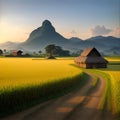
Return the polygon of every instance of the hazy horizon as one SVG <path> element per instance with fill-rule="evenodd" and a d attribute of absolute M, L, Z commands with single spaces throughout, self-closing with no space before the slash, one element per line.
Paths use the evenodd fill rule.
<path fill-rule="evenodd" d="M 67 1 L 61 0 L 62 1 L 56 0 L 51 0 L 51 2 L 48 0 L 0 0 L 0 43 L 3 43 L 8 41 L 17 42 L 21 42 L 26 40 L 31 32 L 35 29 L 41 26 L 43 21 L 47 19 L 51 21 L 52 25 L 55 27 L 56 31 L 62 35 L 67 38 L 74 37 L 78 37 L 82 39 L 87 39 L 87 38 L 101 35 L 104 36 L 110 36 L 119 37 L 120 39 L 120 5 L 119 7 L 120 1 L 118 0 L 104 0 L 98 1 L 94 0 L 88 1 L 90 0 L 65 0 Z"/>

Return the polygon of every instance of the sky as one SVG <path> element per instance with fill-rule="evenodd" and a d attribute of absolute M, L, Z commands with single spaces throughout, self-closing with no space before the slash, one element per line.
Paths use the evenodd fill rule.
<path fill-rule="evenodd" d="M 62 35 L 67 38 L 76 37 L 78 37 L 84 40 L 90 37 L 98 36 L 98 35 L 119 37 L 120 39 L 120 0 L 0 0 L 0 43 L 3 43 L 7 41 L 20 42 L 22 42 L 28 39 L 30 33 L 35 29 L 41 26 L 43 21 L 47 19 L 51 21 L 52 25 L 55 27 L 56 31 Z"/>

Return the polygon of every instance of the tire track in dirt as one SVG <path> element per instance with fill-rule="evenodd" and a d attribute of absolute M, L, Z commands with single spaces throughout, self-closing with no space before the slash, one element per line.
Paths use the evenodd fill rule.
<path fill-rule="evenodd" d="M 89 73 L 87 73 L 90 77 L 87 84 L 80 89 L 61 97 L 36 106 L 28 110 L 16 114 L 3 119 L 1 120 L 81 120 L 88 120 L 92 118 L 92 120 L 108 120 L 106 119 L 102 119 L 101 111 L 98 109 L 100 109 L 100 105 L 102 101 L 102 95 L 104 91 L 105 85 L 105 80 L 104 82 L 103 78 L 99 77 L 99 82 L 96 88 L 89 92 L 87 91 L 91 90 L 91 84 L 93 80 L 93 75 Z M 108 119 L 111 120 L 111 119 L 112 118 Z"/>

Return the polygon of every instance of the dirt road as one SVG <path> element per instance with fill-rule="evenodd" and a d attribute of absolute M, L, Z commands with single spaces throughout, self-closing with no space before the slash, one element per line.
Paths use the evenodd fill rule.
<path fill-rule="evenodd" d="M 97 85 L 94 89 L 91 90 L 91 84 L 93 80 L 92 74 L 88 73 L 90 76 L 90 78 L 88 82 L 82 89 L 78 90 L 75 91 L 59 98 L 52 100 L 42 104 L 36 106 L 28 110 L 16 114 L 0 120 L 113 120 L 111 114 L 106 111 L 106 114 L 103 115 L 101 109 L 100 111 L 100 107 L 102 100 L 102 96 L 104 92 L 105 88 L 105 81 L 102 77 L 98 76 L 99 77 L 99 81 Z M 105 111 L 104 112 L 105 114 Z"/>

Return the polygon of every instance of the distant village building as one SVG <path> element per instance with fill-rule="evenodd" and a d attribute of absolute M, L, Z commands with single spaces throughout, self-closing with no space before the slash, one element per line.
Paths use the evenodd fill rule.
<path fill-rule="evenodd" d="M 24 53 L 20 50 L 16 51 L 18 50 L 13 50 L 12 53 L 13 56 L 22 56 L 22 53 Z"/>
<path fill-rule="evenodd" d="M 88 48 L 84 50 L 79 57 L 76 57 L 75 60 L 74 60 L 77 65 L 83 68 L 107 68 L 107 65 L 108 61 L 103 58 L 97 50 L 96 48 Z"/>

